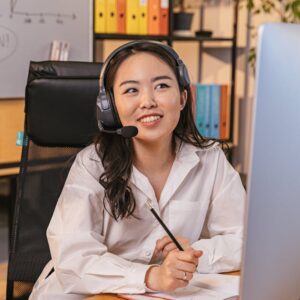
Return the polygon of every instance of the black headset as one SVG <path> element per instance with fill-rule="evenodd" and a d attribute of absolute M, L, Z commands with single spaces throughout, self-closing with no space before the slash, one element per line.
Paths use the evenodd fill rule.
<path fill-rule="evenodd" d="M 147 44 L 160 46 L 168 54 L 173 58 L 176 63 L 177 72 L 178 72 L 179 83 L 181 87 L 186 88 L 190 85 L 190 80 L 187 69 L 185 65 L 173 48 L 167 45 L 157 41 L 143 40 L 140 40 L 127 43 L 114 50 L 108 57 L 104 63 L 101 69 L 99 83 L 99 94 L 97 98 L 97 116 L 98 126 L 100 131 L 107 130 L 116 130 L 122 127 L 111 91 L 107 91 L 105 87 L 106 83 L 106 77 L 107 69 L 110 63 L 115 56 L 122 51 L 126 49 L 134 48 L 135 46 L 140 44 L 147 45 Z"/>

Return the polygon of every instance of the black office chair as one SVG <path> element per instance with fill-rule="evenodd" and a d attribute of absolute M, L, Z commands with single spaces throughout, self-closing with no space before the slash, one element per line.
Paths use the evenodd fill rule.
<path fill-rule="evenodd" d="M 92 142 L 94 135 L 98 131 L 96 119 L 96 99 L 98 91 L 98 79 L 101 67 L 100 63 L 76 62 L 52 62 L 31 62 L 26 90 L 25 103 L 25 126 L 20 171 L 11 229 L 7 284 L 7 300 L 14 299 L 27 299 L 31 291 L 33 284 L 37 279 L 43 268 L 50 258 L 50 254 L 46 236 L 46 230 L 55 206 L 65 181 L 68 171 L 77 152 Z"/>

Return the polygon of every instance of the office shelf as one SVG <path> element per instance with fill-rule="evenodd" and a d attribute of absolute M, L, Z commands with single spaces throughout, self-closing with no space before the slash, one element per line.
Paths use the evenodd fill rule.
<path fill-rule="evenodd" d="M 98 40 L 103 40 L 107 39 L 114 40 L 142 40 L 140 39 L 147 40 L 158 40 L 162 41 L 164 40 L 168 40 L 168 36 L 164 35 L 141 35 L 123 34 L 94 34 L 95 39 Z"/>
<path fill-rule="evenodd" d="M 213 42 L 217 41 L 222 42 L 232 42 L 234 38 L 227 37 L 229 38 L 223 37 L 212 37 L 190 36 L 179 36 L 175 35 L 171 36 L 167 35 L 141 35 L 121 34 L 95 34 L 94 36 L 95 40 L 106 40 L 104 39 L 113 40 L 157 40 L 162 41 L 166 40 L 166 41 L 170 39 L 174 41 L 205 41 L 209 42 L 209 41 Z"/>

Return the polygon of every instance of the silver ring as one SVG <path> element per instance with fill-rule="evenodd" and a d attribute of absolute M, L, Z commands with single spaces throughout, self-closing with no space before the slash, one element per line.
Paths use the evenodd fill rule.
<path fill-rule="evenodd" d="M 186 272 L 182 272 L 184 273 L 183 278 L 183 280 L 187 280 L 187 276 Z"/>

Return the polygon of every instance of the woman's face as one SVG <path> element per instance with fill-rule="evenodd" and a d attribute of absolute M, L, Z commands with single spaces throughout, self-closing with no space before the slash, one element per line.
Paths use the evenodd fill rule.
<path fill-rule="evenodd" d="M 186 93 L 180 93 L 176 77 L 172 69 L 162 60 L 158 57 L 152 54 L 143 52 L 139 52 L 131 56 L 122 62 L 116 73 L 113 87 L 115 102 L 122 125 L 126 126 L 130 125 L 138 127 L 138 135 L 134 138 L 148 142 L 154 142 L 162 140 L 169 141 L 176 126 L 179 120 L 180 112 L 184 107 L 186 100 Z"/>

